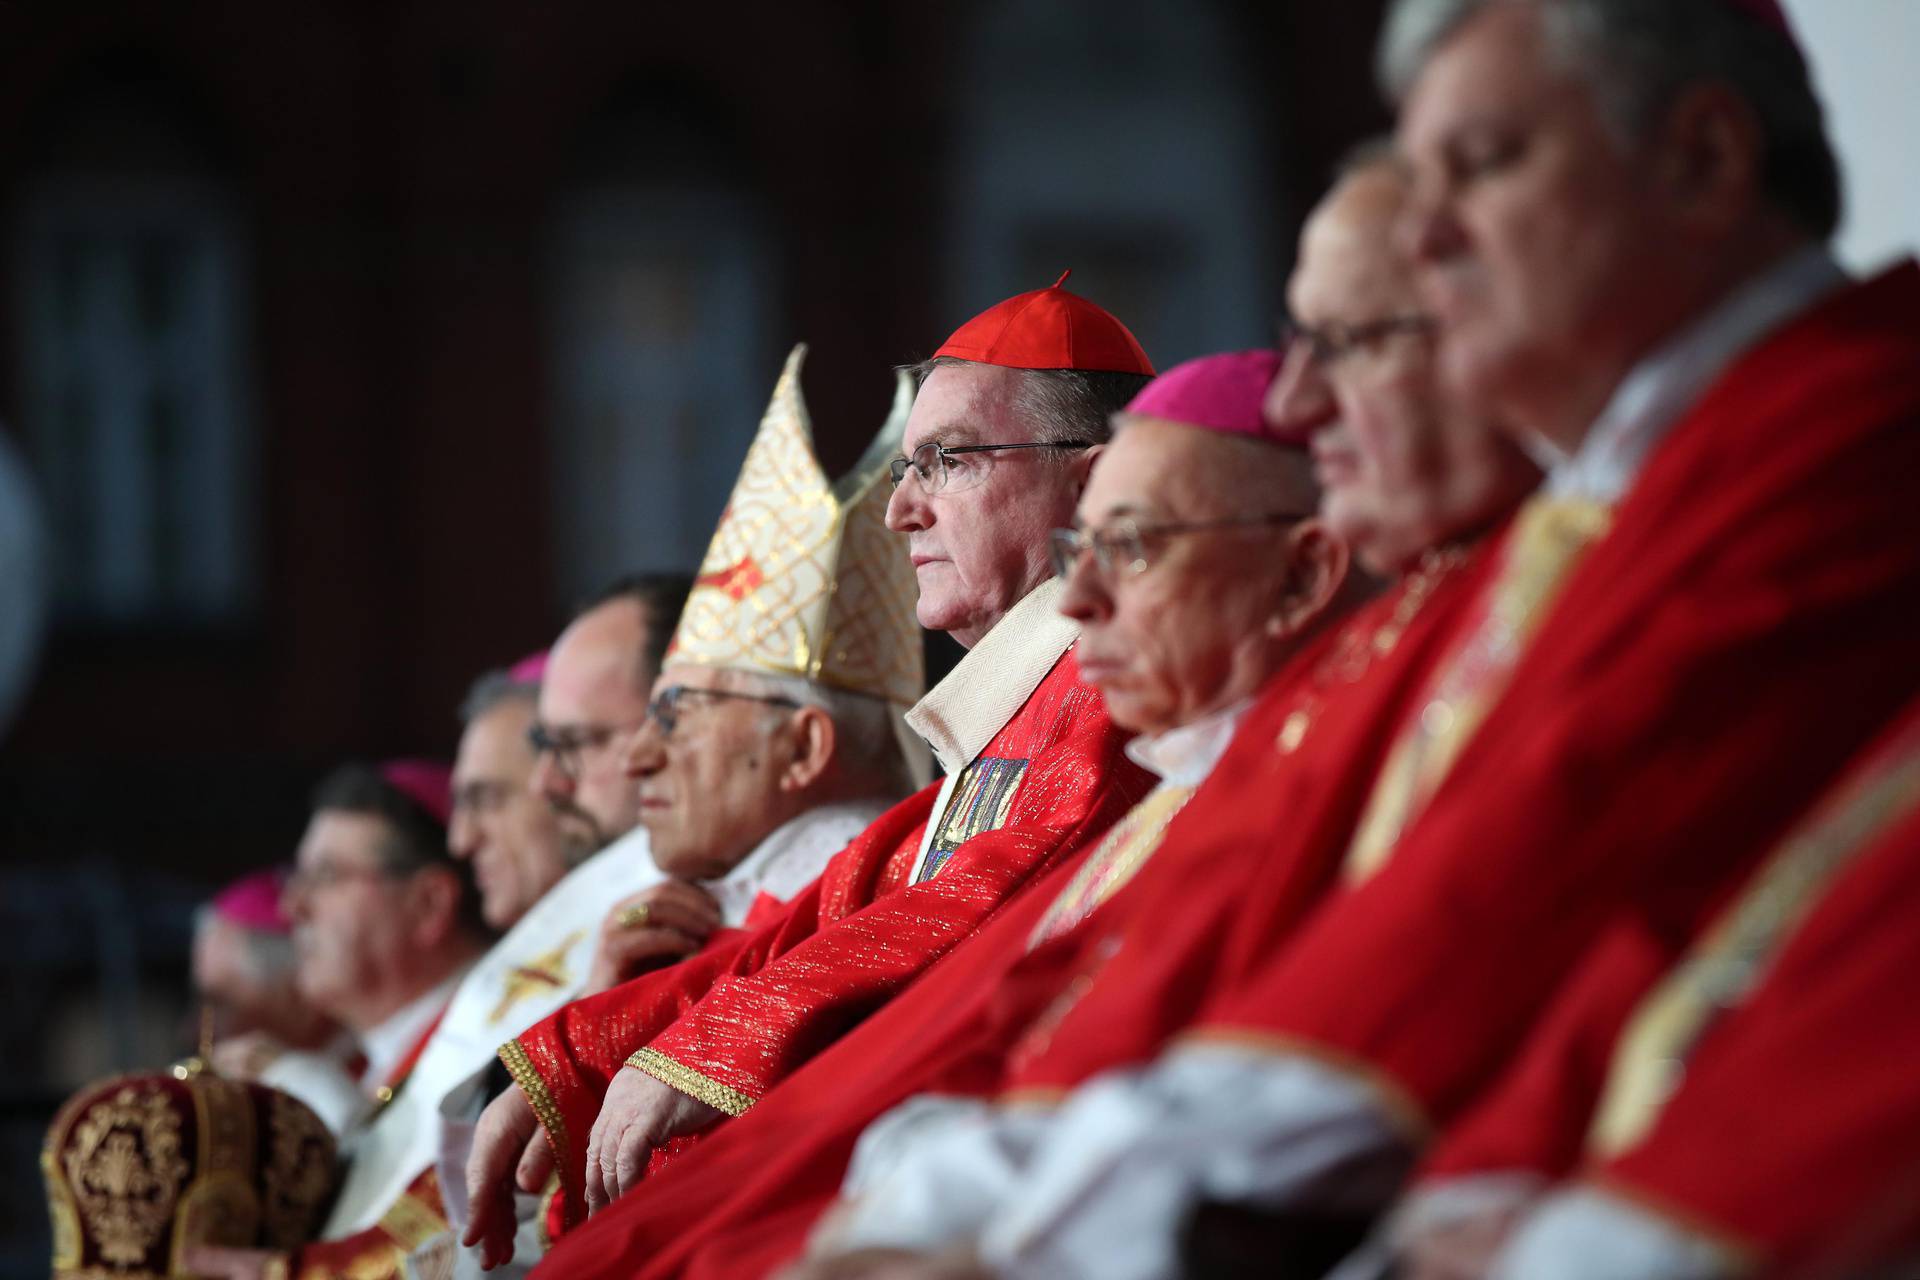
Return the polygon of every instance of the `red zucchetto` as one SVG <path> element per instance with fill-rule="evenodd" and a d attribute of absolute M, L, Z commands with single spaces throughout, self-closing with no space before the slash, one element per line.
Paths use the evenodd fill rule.
<path fill-rule="evenodd" d="M 1105 371 L 1151 376 L 1156 372 L 1134 335 L 1111 313 L 1062 287 L 1071 272 L 1067 271 L 1050 287 L 1018 295 L 993 306 L 960 327 L 934 355 L 1017 369 L 1070 369 L 1090 372 Z"/>

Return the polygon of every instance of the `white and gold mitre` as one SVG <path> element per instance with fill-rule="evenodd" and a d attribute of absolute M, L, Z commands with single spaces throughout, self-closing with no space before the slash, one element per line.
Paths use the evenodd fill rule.
<path fill-rule="evenodd" d="M 723 511 L 669 649 L 669 660 L 805 678 L 831 687 L 884 699 L 901 709 L 913 705 L 925 690 L 922 634 L 916 618 L 917 584 L 903 536 L 886 529 L 887 463 L 898 454 L 912 397 L 910 381 L 901 374 L 889 420 L 850 473 L 836 484 L 829 482 L 814 453 L 810 422 L 799 383 L 806 347 L 802 343 L 790 353 L 727 506 Z"/>

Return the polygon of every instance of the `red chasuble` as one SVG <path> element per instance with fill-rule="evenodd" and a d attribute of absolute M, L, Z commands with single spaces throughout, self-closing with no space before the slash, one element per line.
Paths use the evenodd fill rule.
<path fill-rule="evenodd" d="M 1615 513 L 1611 530 L 1586 553 L 1514 670 L 1508 689 L 1380 873 L 1323 910 L 1261 976 L 1218 1000 L 1193 1035 L 1316 1060 L 1372 1094 L 1381 1120 L 1418 1143 L 1485 1088 L 1610 920 L 1632 909 L 1660 936 L 1686 939 L 1844 764 L 1920 686 L 1920 512 L 1910 482 L 1920 471 L 1920 269 L 1909 263 L 1868 284 L 1843 289 L 1743 355 L 1675 426 Z"/>
<path fill-rule="evenodd" d="M 1089 901 L 1082 884 L 1091 864 L 1069 861 L 900 998 L 809 1064 L 748 1114 L 568 1236 L 549 1258 L 544 1274 L 575 1276 L 756 1276 L 798 1253 L 818 1214 L 835 1198 L 856 1138 L 875 1117 L 917 1092 L 990 1095 L 1040 1079 L 1064 1080 L 1149 1053 L 1194 1010 L 1217 970 L 1249 966 L 1333 882 L 1377 767 L 1402 716 L 1485 571 L 1480 555 L 1440 554 L 1293 663 L 1249 711 L 1225 756 L 1178 815 L 1136 877 L 1105 901 Z"/>
<path fill-rule="evenodd" d="M 503 1048 L 501 1056 L 539 1115 L 560 1161 L 568 1220 L 577 1223 L 582 1207 L 586 1139 L 610 1080 L 636 1051 L 648 1049 L 649 1072 L 731 1115 L 741 1115 L 778 1082 L 896 994 L 956 943 L 982 926 L 1018 889 L 1069 851 L 1086 847 L 1149 788 L 1145 774 L 1121 753 L 1126 736 L 1111 723 L 1097 692 L 1080 681 L 1070 652 L 1061 658 L 961 777 L 932 844 L 938 872 L 912 883 L 937 790 L 930 787 L 886 813 L 829 864 L 822 877 L 775 921 L 667 969 L 568 1006 Z"/>
<path fill-rule="evenodd" d="M 1444 1188 L 1456 1180 L 1486 1175 L 1530 1174 L 1542 1187 L 1567 1176 L 1581 1161 L 1594 1110 L 1606 1081 L 1617 1032 L 1646 992 L 1673 964 L 1677 952 L 1635 920 L 1622 920 L 1611 927 L 1555 1002 L 1524 1051 L 1495 1084 L 1433 1148 L 1419 1173 L 1416 1193 Z"/>
<path fill-rule="evenodd" d="M 1734 1259 L 1766 1275 L 1855 1275 L 1920 1251 L 1920 1003 L 1914 994 L 1920 954 L 1920 704 L 1913 706 L 1881 748 L 1775 854 L 1697 948 L 1644 1004 L 1622 1035 L 1611 1088 L 1597 1120 L 1591 1148 L 1619 1147 L 1610 1156 L 1596 1153 L 1590 1175 L 1601 1187 L 1725 1248 Z M 1664 1068 L 1647 1083 L 1651 1115 L 1634 1115 L 1632 1088 L 1645 1065 Z"/>

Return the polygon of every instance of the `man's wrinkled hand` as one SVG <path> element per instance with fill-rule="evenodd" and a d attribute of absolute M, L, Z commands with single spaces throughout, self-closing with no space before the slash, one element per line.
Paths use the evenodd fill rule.
<path fill-rule="evenodd" d="M 669 880 L 617 902 L 604 918 L 583 995 L 607 990 L 660 963 L 676 961 L 696 952 L 722 923 L 720 907 L 713 897 L 693 884 Z"/>
<path fill-rule="evenodd" d="M 700 1129 L 720 1118 L 722 1113 L 630 1066 L 615 1074 L 593 1128 L 587 1153 L 585 1189 L 588 1211 L 591 1215 L 638 1184 L 643 1177 L 652 1151 L 672 1138 Z"/>
<path fill-rule="evenodd" d="M 480 1247 L 482 1267 L 489 1270 L 513 1260 L 517 1222 L 514 1201 L 514 1185 L 534 1195 L 543 1188 L 555 1165 L 551 1147 L 525 1094 L 516 1085 L 495 1098 L 484 1110 L 477 1125 L 466 1172 L 470 1216 L 462 1242 L 466 1247 Z"/>

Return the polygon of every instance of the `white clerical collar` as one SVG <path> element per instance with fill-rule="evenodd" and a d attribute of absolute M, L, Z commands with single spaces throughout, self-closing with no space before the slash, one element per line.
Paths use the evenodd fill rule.
<path fill-rule="evenodd" d="M 929 744 L 943 769 L 950 776 L 967 766 L 1016 714 L 1078 636 L 1078 625 L 1058 612 L 1056 605 L 1063 586 L 1058 579 L 1047 579 L 1018 601 L 907 715 L 907 724 Z"/>
<path fill-rule="evenodd" d="M 1791 255 L 1747 284 L 1636 365 L 1621 383 L 1574 453 L 1564 453 L 1536 436 L 1527 447 L 1548 474 L 1544 492 L 1551 496 L 1615 503 L 1630 489 L 1643 464 L 1673 426 L 1739 356 L 1771 332 L 1846 282 L 1848 277 L 1824 246 L 1813 246 Z"/>
<path fill-rule="evenodd" d="M 1233 705 L 1159 734 L 1137 736 L 1126 745 L 1125 752 L 1132 761 L 1156 775 L 1165 783 L 1180 786 L 1195 787 L 1204 781 L 1224 754 L 1253 700 L 1245 699 Z"/>
<path fill-rule="evenodd" d="M 363 1087 L 369 1092 L 385 1083 L 447 1005 L 469 966 L 462 965 L 432 989 L 417 997 L 381 1022 L 359 1034 L 360 1048 L 366 1059 L 366 1068 L 362 1076 Z"/>
<path fill-rule="evenodd" d="M 769 885 L 768 876 L 791 854 L 804 853 L 808 845 L 822 845 L 829 853 L 839 851 L 891 805 L 888 801 L 877 799 L 814 807 L 793 817 L 769 834 L 759 845 L 723 877 L 698 883 L 721 907 L 724 925 L 740 928 L 764 887 L 771 887 L 776 897 L 786 900 L 817 875 L 822 858 L 806 859 L 800 884 Z"/>

